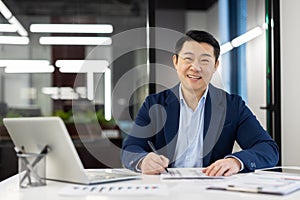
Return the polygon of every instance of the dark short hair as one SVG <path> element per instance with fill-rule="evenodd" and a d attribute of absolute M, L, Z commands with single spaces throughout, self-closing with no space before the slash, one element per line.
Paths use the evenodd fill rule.
<path fill-rule="evenodd" d="M 181 50 L 183 45 L 186 41 L 195 41 L 200 43 L 202 42 L 210 44 L 214 49 L 214 55 L 216 59 L 216 61 L 218 60 L 220 53 L 220 46 L 217 40 L 209 33 L 205 31 L 195 30 L 190 30 L 182 37 L 177 41 L 175 48 L 175 54 L 178 55 L 178 54 Z"/>

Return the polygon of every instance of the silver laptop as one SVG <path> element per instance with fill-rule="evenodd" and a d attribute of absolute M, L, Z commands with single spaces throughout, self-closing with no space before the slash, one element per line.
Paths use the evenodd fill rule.
<path fill-rule="evenodd" d="M 50 146 L 50 151 L 46 157 L 46 178 L 50 180 L 54 180 L 70 182 L 74 183 L 87 184 L 104 183 L 125 180 L 136 179 L 141 177 L 140 175 L 125 169 L 100 169 L 90 170 L 84 169 L 83 165 L 78 155 L 74 145 L 67 130 L 63 121 L 58 117 L 26 117 L 24 118 L 5 118 L 3 121 L 15 146 L 19 148 L 24 147 L 27 152 L 40 152 L 45 145 Z"/>

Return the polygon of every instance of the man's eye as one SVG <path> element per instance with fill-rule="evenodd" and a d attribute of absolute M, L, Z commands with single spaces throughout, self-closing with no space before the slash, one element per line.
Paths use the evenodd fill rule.
<path fill-rule="evenodd" d="M 192 58 L 188 57 L 185 57 L 184 60 L 191 61 L 192 61 Z"/>
<path fill-rule="evenodd" d="M 199 62 L 204 65 L 209 63 L 210 61 L 206 59 L 204 59 Z"/>

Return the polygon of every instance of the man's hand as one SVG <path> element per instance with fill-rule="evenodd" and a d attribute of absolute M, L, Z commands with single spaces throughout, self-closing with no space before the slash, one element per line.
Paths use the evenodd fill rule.
<path fill-rule="evenodd" d="M 170 160 L 162 155 L 158 155 L 155 153 L 152 152 L 148 154 L 147 155 L 140 163 L 139 166 L 143 174 L 159 174 L 165 171 L 165 169 L 168 165 L 169 161 Z"/>
<path fill-rule="evenodd" d="M 201 171 L 206 174 L 208 176 L 229 176 L 235 174 L 239 172 L 241 168 L 241 164 L 240 163 L 237 159 L 231 157 L 227 158 L 218 160 L 206 168 Z"/>

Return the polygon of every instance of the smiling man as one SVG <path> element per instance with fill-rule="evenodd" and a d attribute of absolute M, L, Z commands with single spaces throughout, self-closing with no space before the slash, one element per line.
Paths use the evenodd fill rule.
<path fill-rule="evenodd" d="M 208 176 L 227 176 L 241 172 L 249 172 L 259 168 L 271 167 L 276 165 L 279 157 L 277 145 L 267 132 L 263 129 L 254 115 L 239 96 L 229 94 L 222 90 L 213 86 L 210 82 L 219 65 L 220 46 L 217 40 L 209 33 L 204 31 L 192 30 L 177 41 L 173 61 L 180 83 L 173 88 L 148 96 L 140 109 L 131 132 L 124 141 L 122 152 L 122 163 L 129 169 L 147 174 L 159 174 L 165 171 L 167 167 L 199 167 Z M 235 141 L 240 145 L 241 151 L 232 153 L 233 146 Z M 149 147 L 149 142 L 153 143 L 156 152 L 152 152 L 153 148 Z"/>

